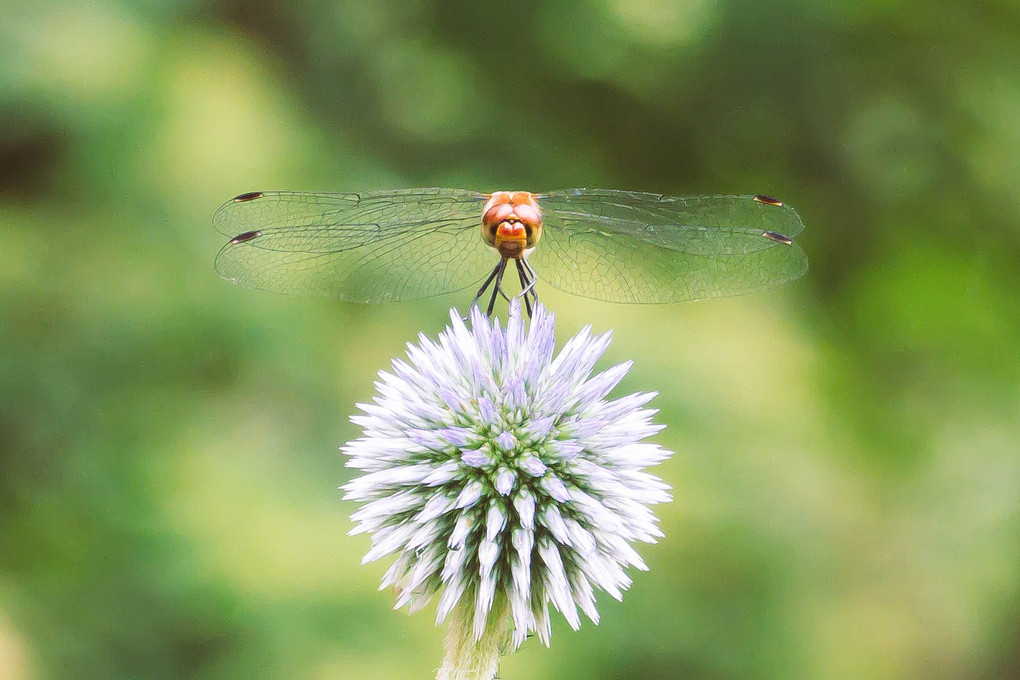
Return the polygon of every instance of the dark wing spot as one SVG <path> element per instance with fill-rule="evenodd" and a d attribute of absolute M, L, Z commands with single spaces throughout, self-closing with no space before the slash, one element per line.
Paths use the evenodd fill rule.
<path fill-rule="evenodd" d="M 249 201 L 254 200 L 263 196 L 263 193 L 259 191 L 250 192 L 241 194 L 237 196 L 232 200 L 235 202 L 245 202 Z"/>
<path fill-rule="evenodd" d="M 786 245 L 793 245 L 793 239 L 781 234 L 774 232 L 769 231 L 765 231 L 761 234 L 764 237 Z"/>
<path fill-rule="evenodd" d="M 755 195 L 753 198 L 754 201 L 765 204 L 770 205 L 777 206 L 781 206 L 784 204 L 780 200 L 771 196 L 765 195 Z"/>
<path fill-rule="evenodd" d="M 250 231 L 240 234 L 232 239 L 231 238 L 230 244 L 237 244 L 249 241 L 262 235 L 262 231 Z"/>

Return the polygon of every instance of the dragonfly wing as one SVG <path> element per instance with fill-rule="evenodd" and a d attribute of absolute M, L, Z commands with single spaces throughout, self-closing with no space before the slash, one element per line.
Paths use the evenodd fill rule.
<path fill-rule="evenodd" d="M 790 206 L 779 202 L 771 203 L 756 199 L 776 200 L 763 196 L 707 195 L 673 196 L 642 192 L 594 189 L 568 189 L 537 195 L 537 199 L 544 213 L 554 212 L 559 216 L 595 222 L 605 225 L 617 224 L 619 230 L 642 233 L 648 225 L 674 226 L 681 225 L 711 228 L 738 227 L 778 233 L 791 238 L 798 236 L 805 227 L 796 211 Z"/>
<path fill-rule="evenodd" d="M 475 192 L 446 189 L 414 189 L 358 194 L 263 192 L 243 195 L 223 205 L 213 218 L 217 230 L 234 237 L 217 254 L 216 269 L 225 278 L 243 286 L 295 294 L 307 294 L 367 303 L 420 299 L 459 290 L 481 280 L 498 257 L 480 239 L 481 210 L 487 197 Z"/>
<path fill-rule="evenodd" d="M 613 302 L 664 303 L 738 295 L 758 291 L 798 278 L 807 270 L 807 255 L 789 238 L 777 240 L 778 235 L 791 238 L 804 230 L 798 214 L 788 206 L 765 204 L 749 196 L 702 196 L 674 197 L 652 194 L 603 190 L 568 190 L 539 196 L 544 226 L 542 239 L 529 259 L 541 280 L 572 294 Z"/>

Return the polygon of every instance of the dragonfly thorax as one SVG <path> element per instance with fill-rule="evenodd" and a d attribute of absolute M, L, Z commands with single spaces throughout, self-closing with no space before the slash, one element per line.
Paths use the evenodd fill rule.
<path fill-rule="evenodd" d="M 482 220 L 482 237 L 484 242 L 498 251 L 503 258 L 519 258 L 528 250 L 534 247 L 540 239 L 542 231 L 541 211 L 535 198 L 531 193 L 522 191 L 514 192 L 499 191 L 491 195 L 484 208 Z"/>

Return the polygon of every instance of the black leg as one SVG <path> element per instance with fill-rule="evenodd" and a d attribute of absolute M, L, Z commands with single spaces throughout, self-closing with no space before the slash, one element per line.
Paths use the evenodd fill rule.
<path fill-rule="evenodd" d="M 472 307 L 476 305 L 478 301 L 496 276 L 502 266 L 506 266 L 504 261 L 499 261 L 496 265 L 486 279 L 478 291 L 471 304 Z"/>
<path fill-rule="evenodd" d="M 537 284 L 538 277 L 528 261 L 522 257 L 521 260 L 526 271 L 529 275 L 530 281 L 530 289 L 533 297 L 533 301 L 537 304 L 538 301 Z"/>
<path fill-rule="evenodd" d="M 493 312 L 497 295 L 505 295 L 501 289 L 501 284 L 507 261 L 506 258 L 502 258 L 494 271 L 495 279 L 493 290 L 487 310 L 487 315 L 491 317 Z"/>
<path fill-rule="evenodd" d="M 528 275 L 529 282 L 528 289 L 532 297 L 532 303 L 536 308 L 539 301 L 537 289 L 537 283 L 538 277 L 526 259 L 522 257 L 520 260 L 522 263 L 525 271 Z"/>
<path fill-rule="evenodd" d="M 525 270 L 520 258 L 516 258 L 515 262 L 522 290 L 521 295 L 524 300 L 528 317 L 531 318 L 533 314 L 531 300 L 529 296 L 533 284 Z"/>

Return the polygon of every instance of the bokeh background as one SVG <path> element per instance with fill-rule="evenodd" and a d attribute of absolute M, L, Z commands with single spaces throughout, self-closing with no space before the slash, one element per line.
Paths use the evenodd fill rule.
<path fill-rule="evenodd" d="M 903 679 L 1020 677 L 1020 11 L 1014 0 L 971 3 L 706 0 L 547 0 L 506 5 L 470 0 L 314 0 L 291 4 L 152 0 L 0 2 L 0 679 L 428 678 L 440 663 L 442 634 L 429 614 L 392 613 L 393 594 L 375 590 L 385 564 L 358 565 L 368 539 L 346 536 L 352 509 L 335 489 L 350 476 L 336 447 L 358 434 L 346 417 L 373 393 L 373 377 L 421 331 L 434 335 L 465 293 L 414 304 L 369 307 L 244 290 L 218 279 L 211 263 L 223 240 L 209 225 L 217 205 L 253 188 L 338 191 L 425 186 L 546 189 L 582 186 L 684 193 L 770 193 L 796 206 L 809 228 L 800 240 L 812 263 L 803 280 L 763 295 L 673 306 L 621 306 L 586 301 L 542 289 L 564 339 L 587 323 L 616 334 L 605 363 L 637 360 L 620 391 L 659 390 L 661 443 L 678 453 L 658 471 L 675 489 L 676 501 L 660 509 L 666 539 L 642 550 L 649 564 L 620 603 L 601 597 L 602 624 L 573 633 L 558 618 L 550 650 L 532 641 L 501 665 L 503 678 Z"/>

